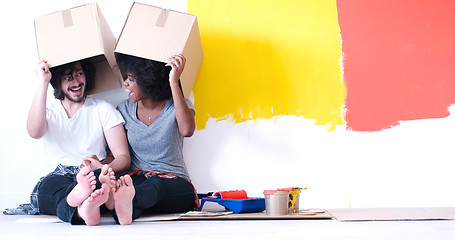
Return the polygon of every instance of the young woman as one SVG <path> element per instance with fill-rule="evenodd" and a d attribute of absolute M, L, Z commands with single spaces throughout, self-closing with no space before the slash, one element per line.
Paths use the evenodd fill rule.
<path fill-rule="evenodd" d="M 184 137 L 191 137 L 195 130 L 195 109 L 189 100 L 183 97 L 179 82 L 179 78 L 184 68 L 186 60 L 183 55 L 175 55 L 170 58 L 167 64 L 127 55 L 119 54 L 117 58 L 124 79 L 124 85 L 129 92 L 128 99 L 120 103 L 117 108 L 125 120 L 125 127 L 129 144 L 131 159 L 131 168 L 130 175 L 134 185 L 135 193 L 132 203 L 132 220 L 139 218 L 144 213 L 156 212 L 163 213 L 175 213 L 193 210 L 196 200 L 196 195 L 185 165 L 182 150 Z M 119 220 L 127 223 L 128 219 Z"/>

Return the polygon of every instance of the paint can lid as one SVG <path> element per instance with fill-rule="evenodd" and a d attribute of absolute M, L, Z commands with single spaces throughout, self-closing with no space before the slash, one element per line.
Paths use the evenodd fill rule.
<path fill-rule="evenodd" d="M 266 195 L 282 194 L 289 194 L 289 191 L 285 190 L 278 189 L 276 190 L 264 190 L 263 194 Z"/>

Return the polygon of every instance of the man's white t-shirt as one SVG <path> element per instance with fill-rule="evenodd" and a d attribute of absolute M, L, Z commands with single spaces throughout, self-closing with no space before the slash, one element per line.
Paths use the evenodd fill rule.
<path fill-rule="evenodd" d="M 104 135 L 105 131 L 119 124 L 123 124 L 124 121 L 120 113 L 109 103 L 103 100 L 87 97 L 85 103 L 73 117 L 69 118 L 60 101 L 56 99 L 48 104 L 46 111 L 46 115 L 48 126 L 43 139 L 46 157 L 54 167 L 59 164 L 70 166 L 79 166 L 83 158 L 91 155 L 95 155 L 101 160 L 107 157 L 107 144 Z"/>

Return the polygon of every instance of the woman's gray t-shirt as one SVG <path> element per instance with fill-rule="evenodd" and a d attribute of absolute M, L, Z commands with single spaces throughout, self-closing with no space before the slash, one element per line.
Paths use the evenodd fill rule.
<path fill-rule="evenodd" d="M 183 137 L 180 133 L 178 128 L 173 101 L 171 97 L 166 103 L 160 116 L 149 126 L 140 121 L 137 117 L 137 103 L 132 103 L 129 98 L 121 102 L 117 108 L 122 115 L 125 121 L 124 125 L 126 130 L 132 162 L 131 169 L 137 169 L 141 170 L 171 173 L 184 178 L 190 180 L 183 157 Z M 186 98 L 185 101 L 189 108 L 194 110 L 193 104 Z"/>

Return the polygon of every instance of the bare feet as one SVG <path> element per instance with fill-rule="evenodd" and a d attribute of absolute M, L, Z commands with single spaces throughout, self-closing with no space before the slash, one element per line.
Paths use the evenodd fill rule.
<path fill-rule="evenodd" d="M 128 225 L 132 223 L 132 201 L 135 195 L 135 191 L 131 177 L 129 175 L 125 175 L 120 177 L 117 181 L 117 186 L 114 193 L 113 193 L 115 205 L 115 209 L 120 225 Z"/>
<path fill-rule="evenodd" d="M 114 171 L 106 164 L 102 166 L 101 172 L 99 176 L 99 180 L 101 184 L 107 184 L 108 188 L 111 189 L 116 187 L 116 179 Z M 105 204 L 108 209 L 111 210 L 114 208 L 114 203 L 113 192 L 115 191 L 110 191 L 109 194 L 109 198 Z"/>
<path fill-rule="evenodd" d="M 82 204 L 84 200 L 86 200 L 90 195 L 96 187 L 96 178 L 90 168 L 91 167 L 85 166 L 87 167 L 82 167 L 79 172 L 76 176 L 77 182 L 77 184 L 68 195 L 67 198 L 67 202 L 70 206 L 75 207 L 76 207 Z"/>
<path fill-rule="evenodd" d="M 99 224 L 100 220 L 100 206 L 105 203 L 108 199 L 110 190 L 107 184 L 102 184 L 101 188 L 94 191 L 90 195 L 77 209 L 80 216 L 85 222 L 85 224 L 91 226 Z"/>

